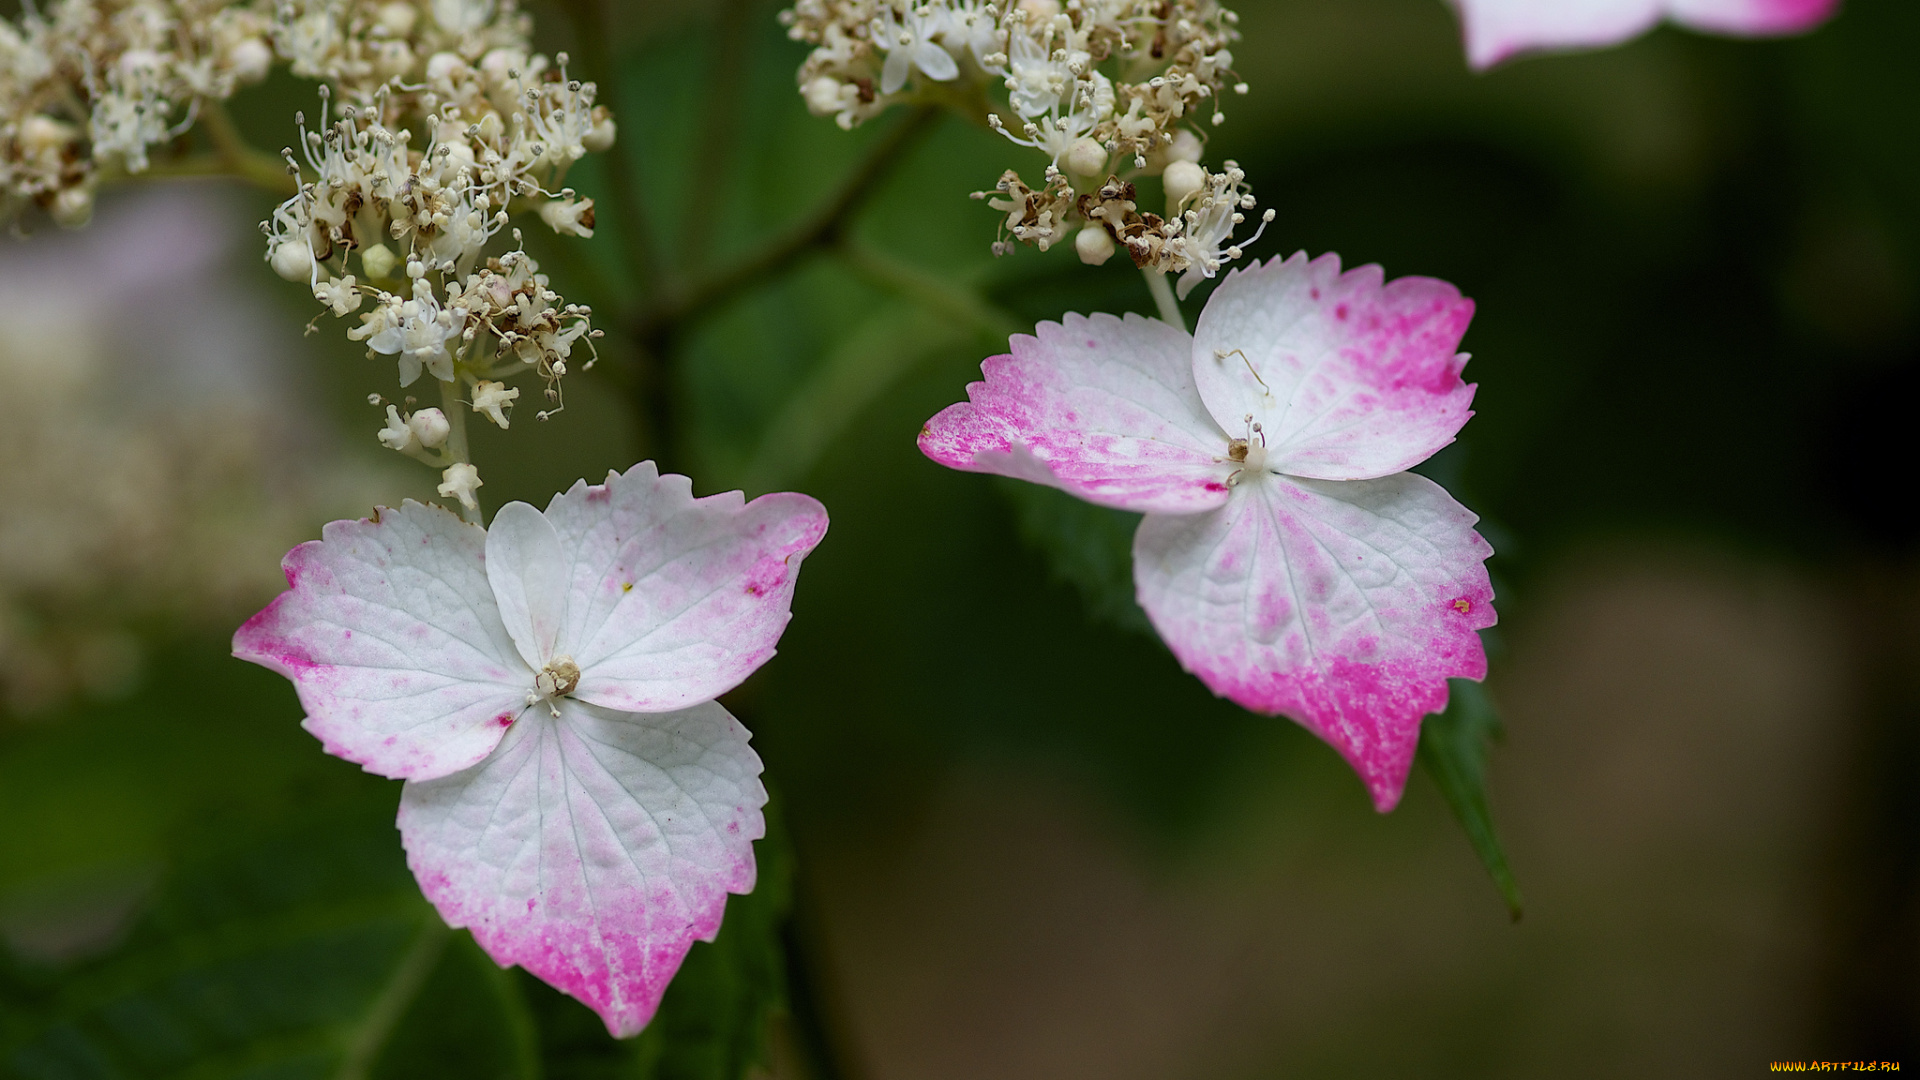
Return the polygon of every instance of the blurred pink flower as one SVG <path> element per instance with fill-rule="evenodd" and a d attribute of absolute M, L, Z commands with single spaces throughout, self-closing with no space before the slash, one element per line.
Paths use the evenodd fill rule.
<path fill-rule="evenodd" d="M 1484 70 L 1522 52 L 1604 47 L 1626 41 L 1652 28 L 1663 19 L 1706 32 L 1740 36 L 1774 36 L 1805 32 L 1826 20 L 1836 10 L 1839 0 L 1453 0 L 1462 20 L 1470 64 Z"/>
<path fill-rule="evenodd" d="M 1405 471 L 1448 443 L 1468 418 L 1474 389 L 1459 378 L 1466 357 L 1455 351 L 1474 309 L 1449 283 L 1423 277 L 1385 282 L 1377 265 L 1342 273 L 1337 255 L 1308 262 L 1305 253 L 1230 274 L 1210 299 L 1193 335 L 1138 316 L 1072 316 L 1011 340 L 1011 354 L 988 359 L 968 398 L 933 417 L 918 440 L 927 456 L 953 468 L 1006 475 L 1054 486 L 1094 503 L 1145 514 L 1132 545 L 1138 601 L 1182 665 L 1217 693 L 1259 713 L 1290 715 L 1335 747 L 1358 771 L 1380 811 L 1396 806 L 1413 759 L 1422 716 L 1445 708 L 1449 677 L 1484 678 L 1485 657 L 1477 631 L 1496 621 L 1477 518 L 1430 480 Z"/>
<path fill-rule="evenodd" d="M 695 500 L 689 481 L 644 463 L 596 487 L 577 483 L 542 512 L 524 503 L 507 504 L 484 532 L 443 509 L 411 502 L 367 520 L 335 522 L 284 559 L 290 589 L 235 633 L 234 653 L 292 678 L 307 714 L 304 724 L 331 752 L 382 776 L 406 779 L 398 821 L 410 866 L 428 898 L 452 927 L 467 927 L 497 963 L 518 964 L 594 1008 L 617 1037 L 643 1029 L 692 942 L 717 935 L 727 894 L 751 891 L 756 876 L 751 842 L 763 835 L 761 765 L 744 728 L 715 700 L 770 658 L 788 617 L 799 566 L 828 528 L 823 508 L 804 494 L 774 494 L 746 503 L 738 492 Z"/>

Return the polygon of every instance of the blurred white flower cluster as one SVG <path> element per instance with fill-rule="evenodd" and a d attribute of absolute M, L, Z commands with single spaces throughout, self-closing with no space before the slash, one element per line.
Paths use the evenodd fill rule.
<path fill-rule="evenodd" d="M 1082 260 L 1099 265 L 1122 248 L 1140 268 L 1182 274 L 1181 294 L 1241 253 L 1231 234 L 1254 206 L 1242 173 L 1230 164 L 1217 174 L 1199 164 L 1204 144 L 1194 125 L 1202 118 L 1222 124 L 1221 94 L 1248 90 L 1231 72 L 1237 15 L 1212 0 L 800 0 L 782 16 L 791 37 L 816 46 L 798 73 L 801 91 L 811 111 L 851 128 L 895 103 L 913 100 L 984 101 L 989 86 L 1004 88 L 1009 119 L 989 110 L 986 122 L 1020 146 L 1034 149 L 1047 158 L 1040 184 L 1032 187 L 1017 170 L 1007 170 L 994 191 L 979 194 L 1007 216 L 998 253 L 1019 241 L 1045 250 L 1071 236 Z M 1133 179 L 1160 175 L 1166 202 L 1164 214 L 1139 209 Z"/>
<path fill-rule="evenodd" d="M 263 3 L 234 4 L 227 0 L 53 0 L 42 9 L 29 1 L 18 19 L 0 21 L 0 192 L 8 219 L 30 204 L 41 207 L 62 224 L 83 224 L 92 210 L 94 189 L 102 174 L 143 172 L 149 165 L 149 148 L 178 136 L 191 124 L 201 103 L 228 98 L 238 86 L 263 78 L 273 62 L 271 9 Z"/>
<path fill-rule="evenodd" d="M 556 61 L 530 51 L 528 21 L 506 0 L 292 0 L 281 7 L 273 40 L 297 73 L 326 80 L 317 127 L 300 126 L 299 189 L 266 223 L 269 263 L 285 279 L 304 281 L 334 316 L 359 315 L 348 336 L 397 361 L 400 385 L 410 386 L 424 371 L 443 385 L 447 407 L 424 419 L 391 409 L 381 443 L 443 469 L 442 493 L 474 511 L 478 474 L 466 458 L 463 407 L 505 428 L 518 391 L 501 381 L 531 370 L 544 382 L 548 417 L 562 406 L 559 385 L 584 341 L 591 365 L 590 310 L 560 298 L 520 245 L 488 253 L 515 211 L 530 211 L 557 234 L 591 237 L 595 205 L 561 185 L 571 164 L 612 144 L 616 127 L 606 108 L 595 104 L 595 86 L 567 78 L 564 53 Z"/>
<path fill-rule="evenodd" d="M 369 505 L 391 481 L 333 452 L 295 404 L 303 397 L 289 370 L 298 352 L 298 332 L 267 315 L 269 303 L 223 265 L 239 238 L 213 199 L 177 191 L 155 191 L 127 205 L 108 205 L 97 228 L 0 251 L 0 313 L 9 329 L 0 339 L 0 639 L 0 711 L 21 714 L 56 705 L 77 694 L 110 694 L 127 687 L 140 669 L 142 632 L 185 625 L 221 630 L 284 586 L 277 558 L 328 515 Z"/>

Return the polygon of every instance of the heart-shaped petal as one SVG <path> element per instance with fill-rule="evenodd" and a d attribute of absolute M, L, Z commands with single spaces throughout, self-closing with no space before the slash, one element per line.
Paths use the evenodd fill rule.
<path fill-rule="evenodd" d="M 564 700 L 557 718 L 544 708 L 530 709 L 486 762 L 442 779 L 405 786 L 398 821 L 408 860 L 425 894 L 451 926 L 469 928 L 482 948 L 501 965 L 518 965 L 594 1008 L 617 1038 L 635 1034 L 645 1026 L 692 943 L 718 934 L 728 893 L 748 893 L 756 881 L 752 841 L 764 835 L 762 767 L 743 727 L 716 702 L 672 713 L 630 715 Z"/>

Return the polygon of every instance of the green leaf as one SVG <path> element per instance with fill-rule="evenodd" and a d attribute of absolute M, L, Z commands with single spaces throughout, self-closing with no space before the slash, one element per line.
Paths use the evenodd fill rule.
<path fill-rule="evenodd" d="M 72 964 L 9 962 L 0 978 L 0 1075 L 41 1080 L 92 1078 L 338 1078 L 445 1076 L 514 1080 L 535 1076 L 530 1024 L 510 996 L 489 989 L 501 980 L 465 935 L 452 934 L 420 897 L 406 869 L 391 822 L 391 800 L 354 799 L 252 835 L 237 824 L 215 829 L 209 849 L 184 855 L 163 881 L 124 944 L 93 960 Z"/>
<path fill-rule="evenodd" d="M 449 932 L 435 918 L 417 942 L 430 948 L 435 937 L 444 942 L 411 1006 L 403 1015 L 366 1074 L 379 1080 L 410 1080 L 438 1076 L 492 1080 L 515 1080 L 540 1077 L 538 1034 L 513 973 L 496 965 L 465 931 Z M 404 989 L 396 979 L 389 987 Z"/>
<path fill-rule="evenodd" d="M 1152 628 L 1136 600 L 1132 572 L 1132 539 L 1142 515 L 1092 505 L 1058 490 L 1041 485 L 1001 478 L 996 481 L 1015 511 L 1021 539 L 1046 558 L 1052 577 L 1075 588 L 1081 595 L 1092 618 L 1115 626 L 1152 635 Z"/>
<path fill-rule="evenodd" d="M 1449 706 L 1444 712 L 1428 716 L 1423 723 L 1417 759 L 1435 781 L 1507 905 L 1515 922 L 1523 916 L 1523 901 L 1495 831 L 1487 799 L 1485 771 L 1489 745 L 1503 736 L 1501 721 L 1482 684 L 1473 680 L 1451 679 Z"/>

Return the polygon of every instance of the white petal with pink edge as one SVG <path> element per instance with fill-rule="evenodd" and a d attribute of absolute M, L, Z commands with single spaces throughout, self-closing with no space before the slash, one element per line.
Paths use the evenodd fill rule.
<path fill-rule="evenodd" d="M 1667 10 L 1674 21 L 1700 30 L 1742 36 L 1765 36 L 1803 33 L 1823 23 L 1836 12 L 1840 0 L 1667 0 Z"/>
<path fill-rule="evenodd" d="M 304 724 L 331 752 L 383 776 L 427 780 L 469 767 L 488 755 L 523 708 L 532 676 L 500 618 L 484 562 L 485 532 L 443 509 L 409 501 L 397 510 L 382 509 L 370 520 L 333 522 L 324 529 L 322 540 L 296 546 L 282 562 L 291 588 L 235 632 L 233 654 L 279 672 L 293 681 L 307 716 Z"/>
<path fill-rule="evenodd" d="M 1216 422 L 1235 436 L 1263 441 L 1270 466 L 1291 475 L 1340 480 L 1378 477 L 1410 468 L 1450 442 L 1470 416 L 1474 388 L 1460 379 L 1466 358 L 1456 351 L 1475 308 L 1450 283 L 1411 276 L 1386 283 L 1381 268 L 1370 264 L 1342 274 L 1338 255 L 1328 254 L 1310 262 L 1304 253 L 1231 273 L 1210 298 L 1196 328 L 1193 362 L 1197 389 Z"/>
<path fill-rule="evenodd" d="M 824 508 L 808 495 L 775 493 L 747 502 L 739 491 L 695 499 L 687 477 L 659 474 L 649 461 L 594 487 L 581 483 L 554 499 L 545 513 L 565 553 L 568 603 L 560 641 L 583 672 L 575 697 L 610 708 L 638 712 L 661 712 L 688 707 L 730 691 L 770 657 L 787 622 L 801 561 L 824 537 L 829 522 Z"/>
<path fill-rule="evenodd" d="M 1623 42 L 1648 30 L 1664 18 L 1699 30 L 1738 36 L 1769 36 L 1805 32 L 1832 16 L 1839 0 L 1453 0 L 1462 20 L 1470 64 L 1482 70 L 1520 53 L 1604 47 Z"/>
<path fill-rule="evenodd" d="M 1445 708 L 1448 677 L 1484 678 L 1487 663 L 1477 631 L 1495 623 L 1491 586 L 1482 562 L 1492 551 L 1472 528 L 1477 519 L 1436 484 L 1413 473 L 1346 483 L 1266 475 L 1242 481 L 1227 507 L 1209 514 L 1144 518 L 1133 545 L 1139 603 L 1181 663 L 1215 692 L 1259 713 L 1289 715 L 1335 747 L 1356 768 L 1380 811 L 1396 806 L 1412 763 L 1422 716 Z"/>
<path fill-rule="evenodd" d="M 398 822 L 410 865 L 428 898 L 451 926 L 467 928 L 496 963 L 521 966 L 593 1008 L 617 1038 L 643 1029 L 694 940 L 712 940 L 720 929 L 727 894 L 750 892 L 756 878 L 751 842 L 764 834 L 762 768 L 745 729 L 715 702 L 661 715 L 620 713 L 566 700 L 557 719 L 544 708 L 531 710 L 484 763 L 449 777 L 405 786 Z"/>
<path fill-rule="evenodd" d="M 1224 463 L 1230 436 L 1207 414 L 1193 385 L 1192 338 L 1178 329 L 1132 314 L 1123 319 L 1104 314 L 1039 324 L 1034 335 L 1011 338 L 1011 353 L 983 362 L 984 381 L 968 385 L 968 401 L 948 407 L 926 424 L 918 443 L 930 459 L 955 469 L 1011 476 L 1057 487 L 1093 503 L 1139 512 L 1192 513 L 1223 505 L 1232 466 Z"/>

